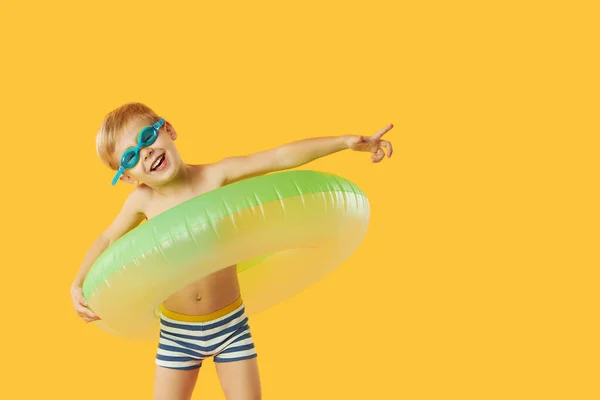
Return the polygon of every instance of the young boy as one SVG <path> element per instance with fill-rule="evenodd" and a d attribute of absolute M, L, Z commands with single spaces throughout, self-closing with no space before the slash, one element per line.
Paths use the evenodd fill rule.
<path fill-rule="evenodd" d="M 88 308 L 82 293 L 82 284 L 89 269 L 99 255 L 119 238 L 144 220 L 149 219 L 180 203 L 207 192 L 239 180 L 272 172 L 297 167 L 324 156 L 346 149 L 371 153 L 372 162 L 379 163 L 386 156 L 382 146 L 386 148 L 388 157 L 392 156 L 392 144 L 380 138 L 392 128 L 391 124 L 369 137 L 350 135 L 306 139 L 250 155 L 225 158 L 216 163 L 193 165 L 184 163 L 175 146 L 177 135 L 176 129 L 144 104 L 130 103 L 117 108 L 106 116 L 97 135 L 97 149 L 100 159 L 116 173 L 113 184 L 119 181 L 135 185 L 115 219 L 94 242 L 86 255 L 71 287 L 73 306 L 85 323 L 101 319 Z M 191 398 L 203 358 L 213 357 L 224 394 L 228 400 L 261 399 L 261 388 L 255 350 L 237 279 L 236 265 L 232 265 L 189 285 L 163 301 L 153 398 L 174 400 Z"/>

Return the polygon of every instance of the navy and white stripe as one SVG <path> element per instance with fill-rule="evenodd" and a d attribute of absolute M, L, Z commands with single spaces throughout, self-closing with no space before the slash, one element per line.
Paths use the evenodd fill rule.
<path fill-rule="evenodd" d="M 156 364 L 165 368 L 180 369 L 194 369 L 200 367 L 203 359 L 214 356 L 214 362 L 224 362 L 242 360 L 252 358 L 257 356 L 243 303 L 237 309 L 222 317 L 206 322 L 185 322 L 171 319 L 161 314 L 160 323 L 160 333 L 158 349 L 156 357 Z"/>

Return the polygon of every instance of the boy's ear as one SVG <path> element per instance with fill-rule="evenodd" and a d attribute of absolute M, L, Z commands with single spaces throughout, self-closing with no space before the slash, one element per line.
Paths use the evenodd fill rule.
<path fill-rule="evenodd" d="M 128 175 L 122 174 L 119 179 L 124 182 L 130 184 L 136 185 L 137 184 L 137 180 L 132 177 Z"/>
<path fill-rule="evenodd" d="M 177 136 L 177 133 L 173 126 L 167 121 L 165 121 L 165 129 L 171 138 L 172 140 L 176 140 Z"/>

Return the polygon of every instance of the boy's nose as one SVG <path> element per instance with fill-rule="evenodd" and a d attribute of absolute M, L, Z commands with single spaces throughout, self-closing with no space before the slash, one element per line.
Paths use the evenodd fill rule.
<path fill-rule="evenodd" d="M 150 147 L 144 147 L 146 148 L 142 148 L 141 153 L 143 160 L 146 160 L 153 155 L 153 149 Z"/>

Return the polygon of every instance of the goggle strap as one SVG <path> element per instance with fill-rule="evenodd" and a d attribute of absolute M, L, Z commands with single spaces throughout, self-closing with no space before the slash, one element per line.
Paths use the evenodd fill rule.
<path fill-rule="evenodd" d="M 162 118 L 154 124 L 153 123 L 153 127 L 157 130 L 160 129 L 160 128 L 163 124 L 164 123 L 164 119 Z"/>
<path fill-rule="evenodd" d="M 117 182 L 119 178 L 123 173 L 124 171 L 124 169 L 121 165 L 118 170 L 114 178 L 113 177 L 112 185 L 114 186 Z"/>

